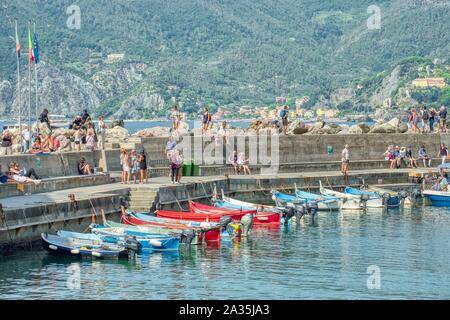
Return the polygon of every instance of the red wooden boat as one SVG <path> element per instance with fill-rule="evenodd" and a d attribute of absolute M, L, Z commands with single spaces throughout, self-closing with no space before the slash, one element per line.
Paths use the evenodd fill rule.
<path fill-rule="evenodd" d="M 201 214 L 220 214 L 229 215 L 230 212 L 240 212 L 246 214 L 254 214 L 254 225 L 276 224 L 280 224 L 280 214 L 275 212 L 259 212 L 255 209 L 256 210 L 239 211 L 235 211 L 225 208 L 220 208 L 206 205 L 189 201 L 189 208 L 192 213 Z"/>
<path fill-rule="evenodd" d="M 153 226 L 166 229 L 172 230 L 176 230 L 193 229 L 197 234 L 199 243 L 203 242 L 203 236 L 205 237 L 205 241 L 209 242 L 220 241 L 221 237 L 220 236 L 221 232 L 220 227 L 203 228 L 199 227 L 191 227 L 184 224 L 178 223 L 175 219 L 173 223 L 163 223 L 151 222 L 139 219 L 133 215 L 122 214 L 122 220 L 123 224 L 136 226 L 143 225 Z"/>
<path fill-rule="evenodd" d="M 234 220 L 240 220 L 245 215 L 249 212 L 239 211 L 220 212 L 214 213 L 208 212 L 204 213 L 200 212 L 178 212 L 170 211 L 158 210 L 154 213 L 156 213 L 157 217 L 173 219 L 178 220 L 186 220 L 198 222 L 203 222 L 207 221 L 212 222 L 219 222 L 223 216 L 230 216 Z"/>

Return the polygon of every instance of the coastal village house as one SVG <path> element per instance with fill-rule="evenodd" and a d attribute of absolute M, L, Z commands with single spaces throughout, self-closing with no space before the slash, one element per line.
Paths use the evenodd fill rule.
<path fill-rule="evenodd" d="M 121 61 L 125 58 L 125 54 L 121 53 L 115 53 L 113 54 L 109 54 L 107 57 L 106 63 L 112 63 Z"/>
<path fill-rule="evenodd" d="M 422 88 L 433 87 L 437 87 L 441 88 L 446 86 L 446 83 L 444 78 L 419 78 L 414 80 L 413 79 L 412 85 L 415 87 Z"/>

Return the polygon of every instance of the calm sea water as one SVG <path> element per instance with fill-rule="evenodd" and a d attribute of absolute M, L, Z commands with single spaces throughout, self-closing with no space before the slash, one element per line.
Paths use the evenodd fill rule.
<path fill-rule="evenodd" d="M 159 253 L 141 256 L 129 261 L 82 261 L 52 255 L 39 249 L 0 257 L 0 299 L 450 299 L 450 211 L 434 208 L 425 208 L 416 210 L 392 211 L 383 214 L 375 212 L 362 214 L 348 213 L 320 213 L 315 224 L 308 219 L 302 224 L 288 229 L 256 229 L 252 237 L 240 243 L 230 242 L 215 246 L 184 248 L 177 254 Z M 367 282 L 370 275 L 366 272 L 370 266 L 380 271 L 380 289 L 368 289 Z M 73 270 L 80 270 L 80 281 L 71 281 Z"/>
<path fill-rule="evenodd" d="M 157 127 L 166 127 L 170 128 L 172 124 L 171 121 L 125 121 L 125 128 L 130 132 L 128 133 L 133 134 L 143 129 Z M 228 123 L 237 128 L 248 128 L 250 121 L 227 120 Z M 201 121 L 188 121 L 190 128 L 201 128 Z M 5 125 L 12 125 L 18 123 L 14 120 L 13 122 L 4 120 L 0 120 L 0 130 Z"/>

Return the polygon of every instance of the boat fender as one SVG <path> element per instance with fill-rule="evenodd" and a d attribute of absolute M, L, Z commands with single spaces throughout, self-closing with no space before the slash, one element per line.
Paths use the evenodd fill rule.
<path fill-rule="evenodd" d="M 74 249 L 70 251 L 71 253 L 72 254 L 77 255 L 81 252 L 77 249 Z"/>
<path fill-rule="evenodd" d="M 100 257 L 103 255 L 99 252 L 97 252 L 93 251 L 92 254 L 92 256 L 96 257 Z"/>
<path fill-rule="evenodd" d="M 160 248 L 163 246 L 161 241 L 155 240 L 156 239 L 151 239 L 149 242 L 153 247 Z"/>
<path fill-rule="evenodd" d="M 49 245 L 49 247 L 50 249 L 55 251 L 58 250 L 58 247 L 54 245 Z"/>

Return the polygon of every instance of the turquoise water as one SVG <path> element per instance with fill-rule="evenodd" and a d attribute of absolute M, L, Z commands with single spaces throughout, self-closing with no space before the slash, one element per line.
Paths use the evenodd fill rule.
<path fill-rule="evenodd" d="M 52 255 L 39 249 L 0 257 L 0 299 L 446 299 L 450 298 L 450 210 L 427 207 L 423 209 L 396 211 L 385 213 L 371 212 L 363 214 L 353 213 L 320 213 L 315 223 L 308 219 L 301 225 L 294 225 L 288 230 L 257 228 L 251 238 L 240 243 L 229 242 L 216 246 L 184 248 L 177 254 L 160 253 L 138 257 L 129 261 L 81 261 Z M 379 289 L 368 289 L 367 282 L 370 275 L 366 273 L 369 266 L 376 266 L 379 270 Z M 71 281 L 73 270 L 80 270 L 79 280 Z"/>

